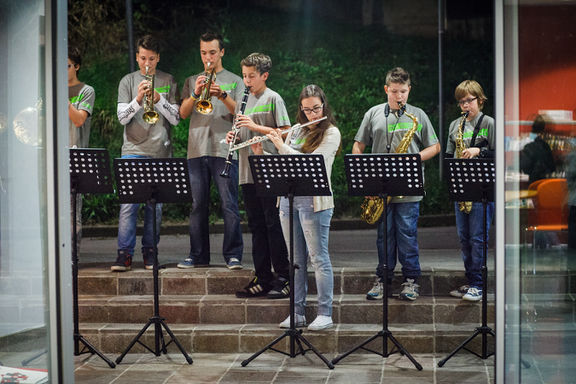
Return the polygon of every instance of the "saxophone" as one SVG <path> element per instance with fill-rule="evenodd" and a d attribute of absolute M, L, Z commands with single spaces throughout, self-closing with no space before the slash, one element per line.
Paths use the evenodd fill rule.
<path fill-rule="evenodd" d="M 459 124 L 457 133 L 455 141 L 455 151 L 454 158 L 461 158 L 463 152 L 466 148 L 463 137 L 463 133 L 465 122 L 469 114 L 469 110 L 462 113 L 462 118 Z M 458 202 L 459 210 L 464 213 L 469 214 L 472 208 L 472 202 L 468 201 L 463 202 Z"/>
<path fill-rule="evenodd" d="M 383 213 L 384 209 L 384 202 L 382 197 L 366 197 L 361 206 L 361 218 L 370 225 L 374 224 L 379 220 Z M 398 103 L 399 109 L 399 116 L 404 114 L 412 120 L 412 126 L 404 135 L 401 141 L 395 150 L 395 153 L 402 154 L 407 152 L 418 126 L 418 120 L 416 116 L 406 112 L 406 105 L 400 102 Z M 392 196 L 387 196 L 387 204 L 391 202 Z"/>

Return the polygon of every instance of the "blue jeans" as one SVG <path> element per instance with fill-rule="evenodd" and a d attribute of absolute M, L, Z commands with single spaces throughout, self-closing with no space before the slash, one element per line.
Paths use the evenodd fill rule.
<path fill-rule="evenodd" d="M 136 233 L 138 214 L 141 204 L 120 204 L 120 210 L 118 228 L 118 250 L 129 254 L 133 256 L 136 243 Z M 152 248 L 159 243 L 160 236 L 160 232 L 162 212 L 162 203 L 156 203 L 156 240 L 153 239 L 153 215 L 152 217 L 153 208 L 151 204 L 146 204 L 145 209 L 144 228 L 142 240 L 142 248 Z M 132 158 L 139 159 L 152 158 L 147 156 L 131 155 L 126 155 L 121 158 Z"/>
<path fill-rule="evenodd" d="M 189 231 L 190 235 L 190 258 L 194 259 L 194 263 L 208 264 L 210 259 L 209 222 L 210 188 L 210 182 L 213 181 L 218 191 L 220 198 L 224 223 L 224 235 L 222 252 L 226 262 L 233 257 L 242 260 L 243 246 L 238 200 L 238 162 L 234 160 L 230 168 L 229 179 L 219 175 L 225 166 L 226 159 L 218 157 L 204 157 L 188 159 L 188 166 L 193 200 L 190 215 Z"/>
<path fill-rule="evenodd" d="M 455 203 L 455 208 L 456 224 L 461 246 L 461 253 L 465 268 L 465 272 L 469 286 L 482 289 L 482 275 L 481 271 L 483 263 L 483 239 L 484 235 L 483 214 L 483 204 L 479 202 L 473 202 L 472 208 L 469 214 L 464 213 L 459 210 L 458 203 Z M 492 202 L 487 204 L 486 211 L 486 239 L 488 242 L 488 235 L 494 212 L 494 203 Z"/>
<path fill-rule="evenodd" d="M 388 277 L 388 281 L 392 281 L 394 274 L 394 270 L 398 259 L 402 266 L 402 273 L 405 279 L 410 278 L 416 280 L 420 277 L 421 273 L 419 261 L 419 251 L 417 239 L 417 224 L 419 216 L 419 202 L 408 202 L 406 203 L 394 203 L 388 205 L 387 216 L 387 250 L 388 256 L 387 261 Z M 384 242 L 384 221 L 382 218 L 378 224 L 377 235 L 377 245 L 379 262 L 376 273 L 383 281 L 385 277 L 384 270 L 385 255 Z"/>
<path fill-rule="evenodd" d="M 332 316 L 333 289 L 334 283 L 333 272 L 328 249 L 330 222 L 334 209 L 328 209 L 314 213 L 312 197 L 295 197 L 294 202 L 293 216 L 294 236 L 294 263 L 300 267 L 295 270 L 294 292 L 295 300 L 295 313 L 305 315 L 307 287 L 307 261 L 309 256 L 314 270 L 318 296 L 318 315 Z M 287 198 L 282 198 L 280 205 L 280 217 L 283 233 L 289 248 L 290 231 L 289 214 L 289 202 Z"/>

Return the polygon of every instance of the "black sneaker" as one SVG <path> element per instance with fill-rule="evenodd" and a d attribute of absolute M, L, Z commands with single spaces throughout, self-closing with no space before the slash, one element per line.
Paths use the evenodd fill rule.
<path fill-rule="evenodd" d="M 144 268 L 148 270 L 152 270 L 154 266 L 154 248 L 142 248 L 143 257 L 144 263 Z"/>
<path fill-rule="evenodd" d="M 259 284 L 258 277 L 254 277 L 246 287 L 241 291 L 236 291 L 236 297 L 240 298 L 244 298 L 259 297 L 266 296 L 270 290 L 269 286 L 266 284 Z"/>
<path fill-rule="evenodd" d="M 280 277 L 273 283 L 273 288 L 268 292 L 267 297 L 270 299 L 277 299 L 288 298 L 290 294 L 290 288 L 289 281 L 284 278 Z"/>
<path fill-rule="evenodd" d="M 116 271 L 120 272 L 129 271 L 131 270 L 132 259 L 132 255 L 131 255 L 125 251 L 120 250 L 119 249 L 117 258 L 115 262 L 111 267 L 111 271 Z"/>

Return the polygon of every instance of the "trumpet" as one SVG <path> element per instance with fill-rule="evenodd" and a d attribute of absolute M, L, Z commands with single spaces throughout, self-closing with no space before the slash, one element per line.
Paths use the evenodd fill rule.
<path fill-rule="evenodd" d="M 203 87 L 196 105 L 196 111 L 202 114 L 210 114 L 213 110 L 213 106 L 210 100 L 211 96 L 210 95 L 210 90 L 212 82 L 215 80 L 215 67 L 205 73 L 208 77 Z M 212 63 L 208 63 L 207 65 L 208 69 Z"/>
<path fill-rule="evenodd" d="M 240 143 L 232 146 L 229 150 L 234 151 L 251 145 L 269 140 L 269 138 L 265 135 L 260 136 L 256 136 L 250 139 Z M 296 124 L 290 128 L 281 131 L 282 136 L 283 135 L 304 127 L 314 124 L 327 119 L 327 115 L 323 117 L 303 124 Z"/>
<path fill-rule="evenodd" d="M 143 119 L 146 123 L 151 124 L 155 124 L 159 118 L 159 114 L 154 109 L 154 75 L 149 73 L 149 66 L 146 66 L 146 70 L 145 77 L 149 84 L 149 88 L 145 96 L 143 105 L 144 111 Z"/>

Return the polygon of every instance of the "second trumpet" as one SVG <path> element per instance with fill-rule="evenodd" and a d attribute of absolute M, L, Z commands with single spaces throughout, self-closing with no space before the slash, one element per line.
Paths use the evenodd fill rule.
<path fill-rule="evenodd" d="M 211 96 L 210 95 L 210 90 L 211 86 L 214 81 L 215 73 L 215 67 L 209 70 L 211 63 L 207 63 L 207 70 L 206 74 L 207 78 L 205 83 L 203 87 L 196 105 L 196 111 L 202 114 L 210 114 L 213 110 L 213 106 L 210 100 Z"/>
<path fill-rule="evenodd" d="M 144 110 L 143 119 L 146 123 L 151 124 L 155 124 L 159 118 L 159 114 L 155 111 L 154 106 L 154 75 L 149 73 L 149 68 L 150 67 L 146 66 L 146 70 L 145 77 L 149 84 L 149 88 L 144 99 L 144 103 L 143 108 Z"/>

